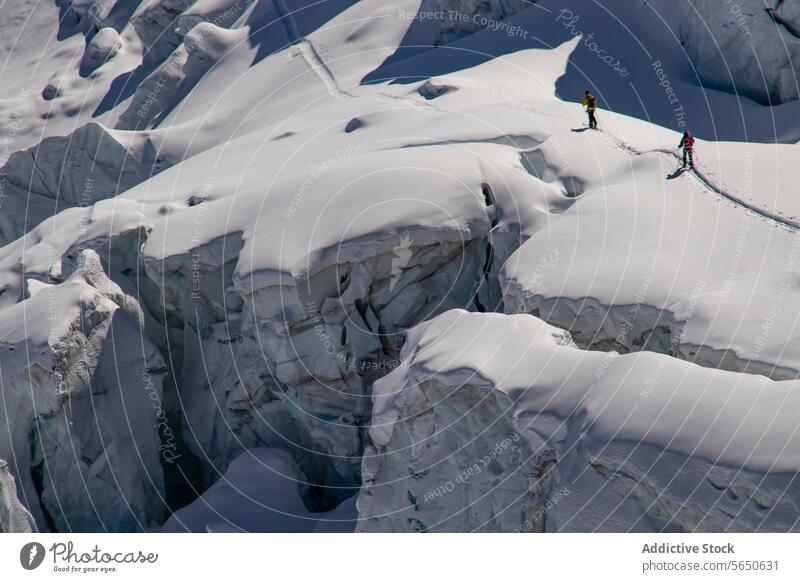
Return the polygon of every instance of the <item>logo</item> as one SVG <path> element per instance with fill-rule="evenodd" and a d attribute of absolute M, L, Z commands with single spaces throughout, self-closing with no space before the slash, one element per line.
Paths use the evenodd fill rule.
<path fill-rule="evenodd" d="M 410 248 L 411 246 L 411 241 L 410 236 L 406 235 L 401 238 L 399 246 L 394 249 L 394 256 L 391 261 L 391 277 L 389 291 L 393 291 L 404 269 L 409 263 L 413 254 Z"/>
<path fill-rule="evenodd" d="M 20 552 L 20 562 L 23 568 L 27 570 L 33 570 L 39 567 L 42 563 L 45 557 L 46 552 L 44 546 L 37 542 L 30 542 L 23 546 Z"/>

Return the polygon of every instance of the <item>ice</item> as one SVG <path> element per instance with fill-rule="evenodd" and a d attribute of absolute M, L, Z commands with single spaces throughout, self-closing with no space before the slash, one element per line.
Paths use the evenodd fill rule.
<path fill-rule="evenodd" d="M 597 160 L 573 166 L 570 173 L 579 179 L 584 191 L 576 205 L 549 220 L 548 228 L 533 235 L 505 264 L 501 275 L 506 313 L 535 313 L 549 322 L 571 330 L 582 346 L 628 351 L 646 349 L 669 353 L 709 366 L 758 373 L 781 379 L 795 378 L 800 366 L 791 338 L 797 333 L 794 318 L 779 316 L 797 310 L 798 239 L 788 212 L 775 212 L 775 208 L 791 208 L 793 203 L 781 200 L 779 183 L 785 178 L 771 172 L 785 155 L 779 147 L 728 143 L 697 146 L 708 157 L 698 161 L 698 174 L 673 173 L 675 159 L 669 152 L 676 135 L 657 133 L 651 138 L 636 129 L 637 122 L 621 119 L 618 126 L 605 130 L 623 138 L 594 135 L 587 137 Z M 545 158 L 557 156 L 550 141 L 539 148 Z M 705 179 L 722 186 L 723 195 L 708 187 Z M 741 200 L 760 212 L 756 213 L 736 200 Z"/>
<path fill-rule="evenodd" d="M 143 334 L 139 304 L 105 276 L 98 255 L 89 249 L 82 252 L 75 271 L 63 282 L 54 286 L 33 282 L 28 287 L 31 297 L 0 313 L 1 374 L 3 386 L 2 416 L 10 428 L 0 441 L 0 453 L 16 476 L 24 500 L 41 530 L 122 531 L 142 529 L 158 523 L 163 512 L 163 486 L 158 411 L 163 397 L 161 383 L 166 368 L 156 348 Z"/>
<path fill-rule="evenodd" d="M 210 0 L 80 1 L 31 9 L 30 28 L 43 42 L 2 46 L 7 59 L 0 110 L 14 124 L 2 156 L 0 231 L 0 358 L 11 436 L 0 444 L 22 500 L 42 530 L 154 530 L 172 512 L 167 530 L 317 531 L 342 514 L 352 530 L 356 497 L 361 530 L 455 530 L 792 529 L 797 512 L 795 490 L 780 495 L 797 463 L 797 441 L 787 427 L 796 403 L 793 382 L 800 370 L 797 330 L 800 209 L 794 195 L 798 105 L 772 70 L 768 80 L 786 103 L 772 108 L 699 87 L 676 36 L 679 16 L 672 3 L 575 0 L 564 14 L 562 2 L 422 0 L 299 2 Z M 696 172 L 677 172 L 677 143 L 684 126 L 698 134 Z M 588 82 L 600 99 L 600 132 L 587 132 L 579 101 Z M 600 49 L 625 61 L 627 76 L 597 56 Z M 65 368 L 66 390 L 58 390 L 53 366 Z M 793 22 L 792 7 L 781 5 L 774 16 Z M 731 54 L 738 76 L 750 62 Z M 728 18 L 718 10 L 711 22 L 723 28 Z M 591 40 L 571 32 L 596 31 Z"/>
<path fill-rule="evenodd" d="M 681 4 L 681 38 L 690 58 L 695 62 L 701 80 L 709 86 L 744 95 L 767 104 L 780 104 L 800 99 L 796 77 L 798 69 L 795 64 L 800 56 L 800 12 L 796 3 L 779 0 L 747 0 L 721 8 L 714 0 L 691 0 Z M 757 78 L 751 73 L 756 69 L 762 72 Z"/>
<path fill-rule="evenodd" d="M 299 490 L 310 485 L 305 477 L 296 467 L 287 453 L 277 450 L 263 448 L 246 451 L 232 462 L 227 472 L 207 491 L 200 498 L 171 516 L 161 531 L 166 532 L 219 532 L 240 531 L 270 533 L 353 532 L 357 518 L 353 500 L 346 501 L 336 509 L 328 512 L 310 512 L 302 502 Z"/>
<path fill-rule="evenodd" d="M 10 471 L 6 462 L 0 459 L 0 533 L 29 533 L 37 530 L 36 524 L 33 518 L 25 507 L 17 497 L 17 492 L 14 478 Z"/>
<path fill-rule="evenodd" d="M 468 313 L 454 309 L 409 331 L 399 368 L 374 384 L 375 404 L 369 432 L 371 443 L 364 455 L 364 486 L 357 503 L 361 531 L 605 531 L 781 530 L 797 528 L 799 491 L 794 479 L 800 447 L 794 418 L 800 405 L 800 384 L 794 381 L 774 382 L 765 378 L 707 369 L 654 353 L 620 354 L 580 351 L 566 333 L 530 316 Z"/>

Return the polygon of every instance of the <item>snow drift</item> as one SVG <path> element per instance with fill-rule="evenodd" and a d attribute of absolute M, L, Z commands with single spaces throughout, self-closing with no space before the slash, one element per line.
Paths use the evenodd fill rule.
<path fill-rule="evenodd" d="M 0 254 L 0 361 L 9 438 L 0 443 L 21 500 L 41 530 L 139 530 L 165 526 L 168 531 L 291 530 L 359 529 L 545 531 L 560 529 L 793 529 L 797 511 L 792 478 L 796 441 L 787 428 L 795 394 L 793 380 L 800 370 L 796 325 L 798 230 L 791 146 L 698 140 L 698 170 L 675 172 L 679 123 L 651 66 L 655 59 L 708 138 L 716 118 L 689 103 L 729 111 L 735 104 L 759 141 L 792 140 L 797 128 L 793 104 L 771 109 L 695 86 L 677 45 L 664 43 L 676 21 L 649 33 L 653 6 L 637 4 L 613 25 L 592 2 L 557 3 L 392 0 L 300 2 L 288 9 L 282 1 L 64 2 L 32 15 L 31 25 L 48 32 L 42 67 L 10 67 L 0 108 L 18 122 L 0 176 L 5 197 Z M 633 34 L 651 56 L 630 66 L 628 85 L 571 26 L 576 15 L 594 19 L 604 51 L 623 55 Z M 653 384 L 653 394 L 639 399 L 638 424 L 581 403 L 614 400 L 612 379 L 635 401 L 639 384 Z M 579 99 L 586 84 L 578 69 L 600 84 L 602 132 L 585 132 Z M 727 402 L 742 432 L 721 421 L 717 440 L 708 439 L 697 426 Z M 453 343 L 470 341 L 457 370 L 446 357 L 417 360 L 416 348 L 461 353 Z M 532 361 L 484 360 L 503 335 L 508 356 L 534 346 Z M 0 504 L 8 528 L 27 527 L 10 494 Z M 517 374 L 509 385 L 486 370 L 489 363 Z M 630 89 L 640 90 L 654 109 L 642 112 Z M 758 390 L 787 396 L 785 412 Z M 761 422 L 773 412 L 782 421 L 770 433 Z M 751 136 L 731 124 L 724 129 L 736 138 Z M 764 414 L 755 419 L 741 411 L 750 404 Z M 534 387 L 518 378 L 547 377 Z M 554 396 L 546 406 L 534 394 Z"/>
<path fill-rule="evenodd" d="M 622 355 L 580 351 L 567 333 L 528 316 L 479 315 L 453 310 L 410 331 L 397 369 L 374 385 L 375 406 L 369 431 L 370 441 L 364 456 L 364 487 L 358 499 L 361 531 L 677 531 L 795 530 L 798 526 L 798 486 L 795 478 L 800 446 L 795 420 L 800 404 L 800 384 L 706 369 L 656 354 Z"/>

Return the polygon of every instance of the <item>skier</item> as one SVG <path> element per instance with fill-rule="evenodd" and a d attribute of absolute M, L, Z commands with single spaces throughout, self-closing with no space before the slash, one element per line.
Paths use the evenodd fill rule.
<path fill-rule="evenodd" d="M 688 155 L 690 169 L 694 169 L 693 150 L 694 143 L 695 141 L 693 137 L 688 131 L 684 131 L 683 136 L 678 147 L 679 149 L 683 147 L 683 168 L 685 169 L 687 165 L 687 153 Z"/>
<path fill-rule="evenodd" d="M 582 105 L 586 107 L 586 110 L 588 114 L 589 122 L 589 129 L 597 129 L 597 121 L 595 116 L 596 106 L 596 99 L 591 92 L 587 90 L 584 98 L 581 102 Z"/>

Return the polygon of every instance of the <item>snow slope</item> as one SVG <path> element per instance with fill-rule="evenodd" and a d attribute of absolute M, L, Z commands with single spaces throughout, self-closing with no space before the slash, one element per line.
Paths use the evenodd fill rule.
<path fill-rule="evenodd" d="M 357 502 L 363 531 L 677 531 L 796 530 L 799 524 L 797 470 L 800 441 L 795 420 L 800 406 L 800 384 L 703 368 L 665 356 L 645 353 L 622 355 L 580 351 L 565 332 L 529 316 L 467 313 L 455 309 L 410 331 L 397 369 L 374 385 L 375 407 L 369 431 L 371 443 L 364 456 L 364 487 Z"/>
<path fill-rule="evenodd" d="M 654 15 L 670 12 L 664 2 L 476 2 L 472 0 L 421 0 L 307 2 L 206 0 L 95 1 L 61 2 L 61 25 L 40 67 L 25 66 L 34 48 L 11 49 L 8 95 L 36 87 L 2 170 L 4 199 L 0 256 L 0 336 L 8 347 L 0 363 L 18 410 L 2 409 L 13 436 L 0 448 L 40 529 L 151 529 L 173 512 L 168 530 L 311 530 L 317 517 L 351 520 L 356 495 L 363 529 L 429 529 L 431 518 L 387 519 L 386 511 L 411 498 L 398 488 L 381 495 L 385 475 L 406 475 L 406 457 L 364 451 L 386 446 L 375 425 L 375 382 L 412 357 L 406 336 L 432 329 L 416 325 L 477 312 L 455 337 L 463 339 L 487 323 L 502 333 L 510 321 L 533 326 L 513 349 L 522 349 L 549 324 L 568 330 L 583 349 L 659 352 L 624 356 L 627 367 L 663 365 L 681 378 L 681 412 L 697 389 L 719 376 L 744 385 L 742 402 L 762 406 L 753 386 L 791 386 L 766 380 L 795 378 L 800 368 L 795 329 L 798 213 L 792 191 L 791 146 L 752 142 L 796 140 L 796 101 L 770 108 L 721 92 L 702 90 L 676 39 L 674 14 L 654 28 Z M 669 460 L 638 499 L 653 497 L 658 518 L 645 506 L 627 503 L 618 515 L 613 504 L 640 471 L 618 456 L 605 461 L 599 473 L 614 491 L 585 527 L 708 529 L 791 529 L 796 506 L 770 492 L 789 483 L 792 453 L 772 472 L 773 447 L 758 448 L 748 436 L 730 454 L 716 441 L 697 454 L 686 443 L 705 441 L 690 426 L 680 443 L 664 442 L 668 422 L 646 449 L 667 448 Z M 538 512 L 535 529 L 561 527 L 540 518 L 554 493 L 548 480 L 514 517 L 499 517 L 495 501 L 471 514 L 468 502 L 498 485 L 498 501 L 523 494 L 530 476 L 548 474 L 561 450 L 548 451 L 497 406 L 479 412 L 436 450 L 462 464 L 491 453 L 495 444 L 480 439 L 486 418 L 503 417 L 492 437 L 520 436 L 501 451 L 534 472 L 502 482 L 482 472 L 481 484 L 433 511 L 435 521 L 460 508 L 444 529 L 517 529 Z M 67 399 L 56 395 L 58 371 L 44 360 L 76 362 L 119 347 L 130 359 L 75 368 L 85 399 L 95 378 L 110 418 L 132 417 L 130 435 L 121 421 L 110 445 L 85 409 L 79 437 L 66 429 L 40 445 L 77 501 L 66 514 L 43 476 L 45 453 L 29 458 L 31 427 L 68 417 Z M 676 460 L 690 464 L 700 483 L 714 454 L 748 475 L 744 490 L 760 491 L 755 475 L 765 476 L 775 514 L 737 506 L 700 521 L 679 506 L 706 503 L 687 489 L 666 504 L 656 503 Z M 679 124 L 666 87 L 680 95 L 690 125 L 700 136 L 741 141 L 697 141 L 697 172 L 675 173 Z M 578 99 L 589 85 L 602 101 L 601 132 L 587 132 Z M 563 406 L 584 395 L 587 371 L 606 355 L 574 349 L 567 361 L 587 361 Z M 126 466 L 117 486 L 132 503 L 110 516 L 108 481 Z M 598 47 L 625 60 L 627 78 L 597 54 Z M 39 362 L 34 383 L 16 371 L 26 356 Z M 667 406 L 655 397 L 642 401 L 645 422 Z M 66 440 L 92 452 L 72 460 L 57 443 Z M 445 8 L 468 19 L 433 20 L 420 15 Z M 54 26 L 51 9 L 33 10 L 36 27 Z M 456 388 L 455 376 L 445 369 L 431 390 Z M 588 21 L 597 32 L 596 47 L 575 34 Z M 23 390 L 27 384 L 48 397 L 44 410 Z M 483 383 L 464 390 L 467 405 L 488 387 Z M 50 301 L 59 308 L 56 328 L 47 316 Z M 458 413 L 460 402 L 443 404 L 441 415 Z M 157 379 L 153 391 L 142 390 L 142 375 Z M 607 430 L 597 433 L 596 443 L 617 442 Z M 137 459 L 123 446 L 136 434 Z M 444 331 L 436 328 L 436 342 L 451 348 Z M 311 484 L 299 489 L 274 473 Z M 642 424 L 631 428 L 630 438 L 644 438 Z M 411 455 L 422 464 L 430 462 L 424 450 Z M 662 62 L 667 86 L 651 65 Z M 480 349 L 464 362 L 478 367 Z M 111 389 L 115 366 L 124 378 Z M 607 428 L 622 419 L 604 415 Z"/>
<path fill-rule="evenodd" d="M 753 212 L 708 188 L 703 180 L 709 176 L 739 199 L 751 191 L 750 204 L 769 213 L 765 192 L 777 179 L 758 179 L 768 173 L 760 169 L 780 163 L 765 147 L 754 156 L 749 146 L 726 144 L 718 146 L 736 152 L 736 158 L 752 161 L 726 171 L 706 170 L 706 158 L 697 160 L 702 176 L 673 173 L 675 159 L 652 149 L 669 148 L 673 135 L 644 141 L 639 133 L 641 155 L 617 148 L 604 134 L 594 134 L 585 138 L 603 171 L 588 172 L 588 163 L 576 174 L 586 189 L 576 205 L 551 220 L 547 230 L 538 231 L 505 265 L 502 273 L 506 312 L 532 312 L 559 326 L 572 329 L 579 343 L 629 351 L 647 346 L 711 366 L 762 373 L 777 378 L 796 377 L 799 362 L 792 346 L 798 331 L 796 322 L 798 254 L 797 229 L 784 226 L 794 221 L 777 212 L 774 220 Z M 630 143 L 636 143 L 625 121 L 621 127 L 605 127 Z"/>
<path fill-rule="evenodd" d="M 712 2 L 693 2 L 707 7 L 703 14 L 692 18 L 691 34 L 687 34 L 684 9 L 676 10 L 674 0 L 540 0 L 529 8 L 492 27 L 433 50 L 417 50 L 418 54 L 396 62 L 392 59 L 366 77 L 366 83 L 395 79 L 399 82 L 411 82 L 456 71 L 528 48 L 552 48 L 578 36 L 582 40 L 571 58 L 565 75 L 557 81 L 557 94 L 565 100 L 579 100 L 588 88 L 598 97 L 601 124 L 607 109 L 676 130 L 689 129 L 694 134 L 707 140 L 795 143 L 800 137 L 797 114 L 800 103 L 790 98 L 770 108 L 758 102 L 743 88 L 761 85 L 761 90 L 778 93 L 782 74 L 788 84 L 796 85 L 796 75 L 788 66 L 789 50 L 781 44 L 781 34 L 766 26 L 752 36 L 737 36 L 738 27 L 728 21 L 731 6 Z M 706 74 L 722 61 L 728 86 L 710 82 Z M 412 31 L 424 28 L 425 22 L 414 23 L 408 35 L 408 45 L 422 45 Z M 759 54 L 757 70 L 764 74 L 753 74 L 753 52 Z M 700 62 L 695 52 L 704 52 L 713 63 Z M 736 7 L 759 4 L 761 0 L 734 3 Z M 730 90 L 732 82 L 740 89 L 739 95 Z M 681 2 L 687 12 L 689 3 Z M 765 45 L 763 57 L 760 43 Z"/>
<path fill-rule="evenodd" d="M 333 511 L 321 513 L 311 513 L 305 508 L 297 489 L 310 485 L 293 464 L 290 456 L 286 452 L 269 449 L 254 449 L 244 453 L 231 463 L 230 469 L 201 498 L 172 515 L 161 531 L 170 532 L 196 531 L 225 532 L 229 531 L 310 533 L 353 532 L 356 517 L 353 499 L 345 501 Z"/>

